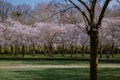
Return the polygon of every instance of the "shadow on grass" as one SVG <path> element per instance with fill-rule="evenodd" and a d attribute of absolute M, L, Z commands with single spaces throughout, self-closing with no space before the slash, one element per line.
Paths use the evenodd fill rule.
<path fill-rule="evenodd" d="M 18 69 L 14 70 L 16 69 L 10 70 L 0 70 L 0 79 L 3 80 L 89 80 L 89 70 L 88 68 L 80 69 L 79 68 L 75 69 L 74 68 L 72 69 L 67 68 L 69 69 Z M 99 71 L 99 80 L 120 80 L 120 68 L 112 69 L 114 68 L 100 68 Z"/>

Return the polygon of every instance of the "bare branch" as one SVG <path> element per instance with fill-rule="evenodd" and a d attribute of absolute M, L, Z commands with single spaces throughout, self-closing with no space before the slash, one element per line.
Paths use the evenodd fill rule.
<path fill-rule="evenodd" d="M 116 0 L 119 4 L 120 4 L 120 0 Z"/>
<path fill-rule="evenodd" d="M 44 19 L 40 20 L 40 22 L 46 21 L 47 20 L 53 17 L 59 13 L 62 12 L 64 12 L 72 8 L 75 8 L 73 7 L 69 7 L 69 8 L 59 11 L 48 17 Z"/>
<path fill-rule="evenodd" d="M 96 26 L 99 26 L 101 23 L 104 16 L 104 14 L 106 10 L 108 5 L 111 0 L 106 0 L 102 9 L 100 15 L 98 19 L 98 21 Z"/>
<path fill-rule="evenodd" d="M 89 13 L 90 11 L 89 6 L 84 2 L 82 0 L 78 0 L 80 3 L 84 5 L 84 6 L 88 11 Z"/>
<path fill-rule="evenodd" d="M 90 16 L 91 24 L 93 22 L 94 18 L 95 11 L 95 7 L 97 0 L 93 0 L 92 3 L 91 7 Z"/>
<path fill-rule="evenodd" d="M 80 11 L 87 21 L 89 25 L 91 25 L 89 19 L 85 13 L 85 12 L 81 10 L 81 8 L 76 5 L 72 0 L 69 0 L 70 3 L 76 8 Z"/>

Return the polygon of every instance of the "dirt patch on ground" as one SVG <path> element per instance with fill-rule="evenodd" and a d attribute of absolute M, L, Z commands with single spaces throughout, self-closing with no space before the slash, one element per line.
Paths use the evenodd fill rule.
<path fill-rule="evenodd" d="M 18 69 L 21 68 L 19 69 L 26 68 L 89 68 L 89 65 L 15 65 L 13 66 L 0 66 L 0 69 Z M 120 68 L 120 65 L 115 65 L 103 64 L 104 65 L 100 65 L 97 67 L 102 68 Z"/>

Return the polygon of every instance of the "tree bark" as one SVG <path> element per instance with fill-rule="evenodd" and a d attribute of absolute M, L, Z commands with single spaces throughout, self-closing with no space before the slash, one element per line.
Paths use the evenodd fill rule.
<path fill-rule="evenodd" d="M 75 56 L 77 59 L 78 48 L 76 44 L 75 49 Z"/>
<path fill-rule="evenodd" d="M 26 56 L 25 55 L 25 47 L 26 46 L 22 45 L 22 57 Z"/>
<path fill-rule="evenodd" d="M 65 47 L 66 46 L 62 45 L 62 50 L 61 54 L 62 52 L 62 57 L 64 57 L 65 51 Z"/>
<path fill-rule="evenodd" d="M 2 46 L 0 46 L 0 55 L 2 52 Z"/>
<path fill-rule="evenodd" d="M 114 58 L 114 42 L 111 47 L 112 49 L 111 50 L 112 58 Z"/>
<path fill-rule="evenodd" d="M 15 51 L 14 55 L 17 56 L 17 50 L 18 52 L 17 48 L 18 50 L 17 46 L 18 47 L 16 43 L 15 46 Z"/>
<path fill-rule="evenodd" d="M 82 45 L 82 57 L 86 56 L 85 55 L 85 45 Z"/>
<path fill-rule="evenodd" d="M 86 46 L 85 49 L 85 54 L 88 54 L 88 46 Z"/>
<path fill-rule="evenodd" d="M 119 52 L 119 48 L 117 51 L 117 54 L 120 54 Z"/>
<path fill-rule="evenodd" d="M 98 29 L 94 30 L 92 30 L 90 36 L 90 80 L 98 80 Z"/>
<path fill-rule="evenodd" d="M 11 44 L 10 47 L 10 52 L 12 56 L 14 53 L 14 48 Z"/>
<path fill-rule="evenodd" d="M 33 43 L 32 48 L 33 46 L 32 55 L 33 56 L 37 55 L 36 54 L 36 53 L 35 49 L 36 51 L 35 46 Z"/>
<path fill-rule="evenodd" d="M 70 53 L 70 57 L 72 58 L 74 53 L 73 47 L 74 49 L 73 45 L 70 45 L 70 51 L 69 49 Z"/>
<path fill-rule="evenodd" d="M 102 45 L 100 44 L 99 52 L 100 51 L 99 53 L 100 55 L 100 58 L 102 58 Z"/>

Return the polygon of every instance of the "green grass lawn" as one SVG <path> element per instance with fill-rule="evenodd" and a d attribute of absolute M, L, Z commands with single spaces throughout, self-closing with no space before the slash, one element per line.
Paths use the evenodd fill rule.
<path fill-rule="evenodd" d="M 79 68 L 81 69 L 77 68 L 77 69 L 75 68 L 71 69 L 67 68 L 69 69 L 13 69 L 7 70 L 9 69 L 5 70 L 7 69 L 3 70 L 0 70 L 0 80 L 89 80 L 89 69 L 87 68 Z M 112 69 L 108 68 L 101 68 L 103 69 L 99 69 L 99 80 L 120 80 L 120 68 L 115 69 L 111 68 Z"/>
<path fill-rule="evenodd" d="M 42 68 L 19 68 L 21 69 L 17 68 L 13 69 L 15 68 L 11 69 L 0 69 L 0 80 L 89 80 L 89 68 L 44 68 L 46 69 Z M 0 60 L 0 66 L 4 66 L 21 65 L 88 65 L 89 67 L 89 62 L 87 61 L 56 61 L 40 60 L 15 60 L 17 61 L 11 60 Z M 99 68 L 99 80 L 120 80 L 120 68 Z M 106 65 L 108 64 L 113 65 L 120 66 L 120 63 L 105 63 L 101 62 L 98 64 L 102 65 Z"/>
<path fill-rule="evenodd" d="M 66 61 L 62 60 L 63 61 L 57 60 L 49 60 L 51 61 L 47 60 L 0 60 L 0 66 L 6 66 L 19 65 L 75 65 L 79 64 L 77 65 L 88 64 L 89 66 L 89 61 L 74 61 L 64 60 Z"/>
<path fill-rule="evenodd" d="M 65 54 L 65 56 L 61 56 L 61 54 L 54 54 L 52 58 L 73 58 L 84 59 L 89 59 L 90 57 L 90 55 L 89 54 L 85 54 L 84 58 L 82 55 L 83 54 L 77 54 L 77 58 L 74 54 L 73 57 L 70 56 L 70 54 Z M 43 54 L 37 54 L 34 56 L 33 56 L 29 54 L 30 55 L 27 54 L 23 57 L 26 58 L 51 58 L 47 55 Z M 22 55 L 18 54 L 20 55 L 14 56 L 16 55 L 6 54 L 0 54 L 0 58 L 23 58 Z M 109 59 L 112 60 L 120 60 L 120 54 L 115 54 L 113 59 L 111 55 Z M 102 58 L 98 58 L 101 59 L 106 59 L 106 55 L 104 53 Z M 98 56 L 99 56 L 99 55 L 98 54 Z"/>

